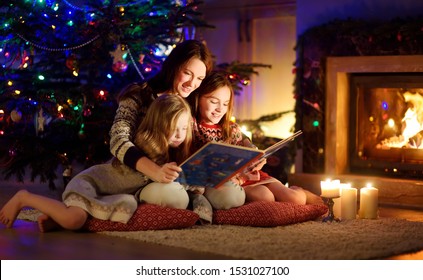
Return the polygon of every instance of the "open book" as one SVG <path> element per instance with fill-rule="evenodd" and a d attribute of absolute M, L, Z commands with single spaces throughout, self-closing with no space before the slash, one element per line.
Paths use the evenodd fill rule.
<path fill-rule="evenodd" d="M 280 149 L 299 136 L 303 132 L 299 131 L 291 136 L 278 142 L 264 150 L 215 142 L 210 142 L 205 145 L 181 164 L 182 172 L 178 180 L 182 184 L 194 186 L 214 187 L 215 188 L 220 186 L 226 182 L 238 173 L 245 170 L 252 170 L 262 159 L 266 158 Z"/>

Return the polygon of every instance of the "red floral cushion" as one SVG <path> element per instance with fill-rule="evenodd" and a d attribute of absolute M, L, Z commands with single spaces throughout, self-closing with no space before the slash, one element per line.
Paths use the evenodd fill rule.
<path fill-rule="evenodd" d="M 226 210 L 215 210 L 213 216 L 213 224 L 226 224 L 242 226 L 271 227 L 279 226 L 303 222 L 316 219 L 325 214 L 328 209 L 326 205 L 301 205 L 285 202 L 274 202 L 254 201 L 256 202 L 251 202 L 239 207 Z"/>
<path fill-rule="evenodd" d="M 111 231 L 137 231 L 152 230 L 175 229 L 190 227 L 192 226 L 197 222 L 199 218 L 198 214 L 194 213 L 193 211 L 166 207 L 150 204 L 140 204 L 127 224 L 94 218 L 89 218 L 83 228 L 84 229 L 92 232 Z"/>

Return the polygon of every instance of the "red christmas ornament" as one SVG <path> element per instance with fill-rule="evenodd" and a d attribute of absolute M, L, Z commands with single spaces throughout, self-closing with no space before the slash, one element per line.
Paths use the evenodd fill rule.
<path fill-rule="evenodd" d="M 87 107 L 88 108 L 84 108 L 83 111 L 83 116 L 86 117 L 90 117 L 92 113 L 91 109 Z"/>
<path fill-rule="evenodd" d="M 66 60 L 66 67 L 71 70 L 75 70 L 78 69 L 78 64 L 76 58 L 76 56 L 74 55 L 69 56 Z"/>
<path fill-rule="evenodd" d="M 113 64 L 112 68 L 114 72 L 121 73 L 125 72 L 127 70 L 128 66 L 128 64 L 126 62 L 118 61 L 117 62 Z"/>

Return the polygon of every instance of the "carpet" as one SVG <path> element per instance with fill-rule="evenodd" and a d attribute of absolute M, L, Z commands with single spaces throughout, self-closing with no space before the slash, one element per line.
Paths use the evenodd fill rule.
<path fill-rule="evenodd" d="M 279 259 L 302 260 L 330 260 L 379 259 L 399 254 L 415 252 L 423 249 L 423 223 L 391 218 L 382 218 L 375 220 L 363 220 L 359 219 L 337 223 L 323 223 L 319 221 L 311 221 L 292 225 L 268 228 L 245 227 L 225 225 L 218 225 L 196 226 L 190 229 L 154 231 L 134 232 L 102 232 L 108 235 L 128 238 L 165 245 L 218 254 L 239 259 Z"/>
<path fill-rule="evenodd" d="M 244 259 L 275 259 L 298 260 L 352 260 L 381 259 L 395 255 L 423 250 L 423 223 L 391 218 L 381 218 L 373 220 L 360 219 L 340 222 L 341 223 L 323 223 L 319 221 L 311 221 L 285 226 L 267 228 L 234 226 L 228 225 L 209 225 L 195 226 L 189 229 L 127 232 L 105 232 L 95 233 L 170 246 L 223 255 L 229 258 Z M 36 212 L 21 213 L 18 218 L 33 220 L 36 216 Z"/>

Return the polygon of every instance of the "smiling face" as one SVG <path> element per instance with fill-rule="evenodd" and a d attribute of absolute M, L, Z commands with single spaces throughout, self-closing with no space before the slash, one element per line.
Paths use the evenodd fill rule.
<path fill-rule="evenodd" d="M 190 124 L 190 114 L 187 112 L 182 112 L 176 122 L 176 124 L 174 130 L 170 136 L 168 140 L 169 146 L 175 148 L 182 144 L 186 138 L 188 129 L 188 127 Z"/>
<path fill-rule="evenodd" d="M 174 82 L 174 91 L 180 95 L 185 98 L 190 95 L 190 93 L 199 87 L 202 81 L 206 75 L 206 65 L 200 59 L 196 58 L 192 58 L 180 69 L 176 75 Z"/>
<path fill-rule="evenodd" d="M 198 105 L 199 107 L 200 121 L 207 124 L 218 124 L 228 111 L 228 107 L 230 103 L 231 93 L 229 86 L 223 86 L 208 94 L 206 94 L 200 97 Z"/>

